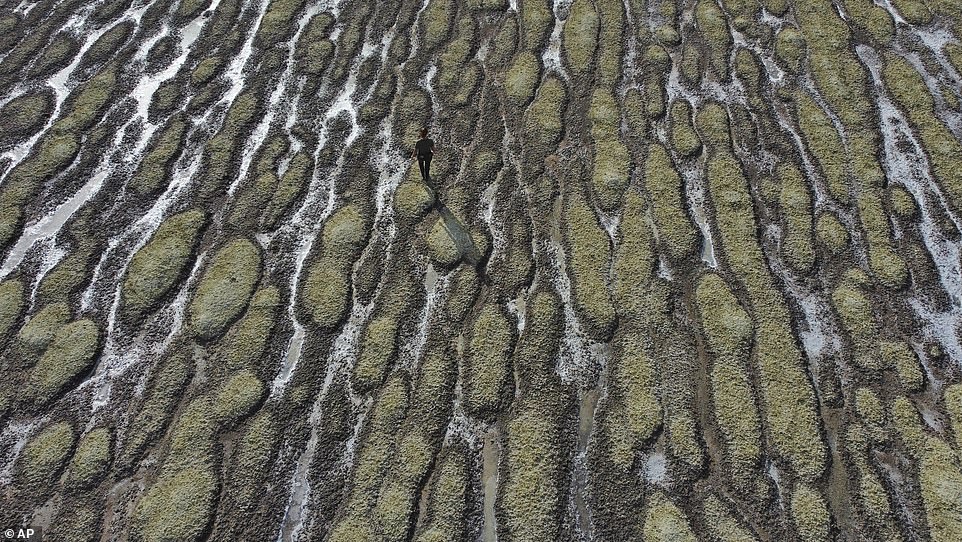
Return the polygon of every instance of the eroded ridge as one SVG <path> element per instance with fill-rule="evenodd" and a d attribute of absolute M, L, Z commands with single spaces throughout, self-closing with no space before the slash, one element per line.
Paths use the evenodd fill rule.
<path fill-rule="evenodd" d="M 330 540 L 334 541 L 913 540 L 962 540 L 962 172 L 962 8 L 956 0 L 474 0 L 28 0 L 7 2 L 0 13 L 0 362 L 0 525 L 38 525 L 52 541 Z M 422 126 L 439 146 L 428 182 L 408 155 Z"/>

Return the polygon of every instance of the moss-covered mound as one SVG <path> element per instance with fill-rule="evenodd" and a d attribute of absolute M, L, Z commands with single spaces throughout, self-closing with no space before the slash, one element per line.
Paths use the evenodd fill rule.
<path fill-rule="evenodd" d="M 122 313 L 126 318 L 137 319 L 145 315 L 169 294 L 186 273 L 197 246 L 200 232 L 206 221 L 204 212 L 195 209 L 172 216 L 163 222 L 148 242 L 134 254 L 122 286 Z"/>
<path fill-rule="evenodd" d="M 682 179 L 673 166 L 666 150 L 661 145 L 655 144 L 649 147 L 649 153 L 645 162 L 644 179 L 645 185 L 651 197 L 652 213 L 659 241 L 673 258 L 680 260 L 687 258 L 694 254 L 697 248 L 696 243 L 698 239 L 693 222 L 686 212 L 686 200 Z"/>
<path fill-rule="evenodd" d="M 671 541 L 684 542 L 694 542 L 696 538 L 689 521 L 685 514 L 661 492 L 654 494 L 646 510 L 644 529 L 645 540 L 656 542 L 667 542 Z"/>
<path fill-rule="evenodd" d="M 97 255 L 92 247 L 81 245 L 65 257 L 44 276 L 37 288 L 37 300 L 42 304 L 50 304 L 72 300 L 90 280 L 90 275 Z"/>
<path fill-rule="evenodd" d="M 394 192 L 394 210 L 399 220 L 403 223 L 411 223 L 427 214 L 434 205 L 436 196 L 433 190 L 419 180 L 420 174 L 418 172 L 418 179 L 412 179 L 410 174 L 408 179 L 400 184 Z M 417 165 L 413 164 L 411 170 L 417 170 Z"/>
<path fill-rule="evenodd" d="M 188 126 L 187 121 L 179 116 L 174 116 L 152 140 L 148 149 L 137 170 L 128 185 L 135 194 L 142 196 L 154 195 L 164 188 L 164 180 L 167 180 L 173 164 L 180 152 Z"/>
<path fill-rule="evenodd" d="M 219 420 L 228 422 L 242 418 L 250 414 L 263 396 L 265 391 L 264 383 L 248 370 L 241 370 L 229 378 L 216 393 L 213 404 L 213 414 Z"/>
<path fill-rule="evenodd" d="M 261 273 L 261 256 L 259 248 L 247 239 L 241 238 L 227 243 L 214 254 L 207 266 L 198 284 L 196 293 L 187 310 L 188 324 L 194 336 L 203 341 L 211 340 L 221 335 L 231 323 L 241 316 L 253 292 Z"/>
<path fill-rule="evenodd" d="M 129 468 L 138 460 L 148 445 L 165 431 L 186 386 L 191 372 L 190 358 L 179 351 L 165 358 L 151 373 L 142 402 L 133 408 L 131 421 L 121 441 L 118 463 L 123 470 Z"/>
<path fill-rule="evenodd" d="M 62 421 L 47 426 L 28 441 L 21 452 L 14 469 L 18 486 L 25 490 L 44 490 L 57 482 L 60 473 L 65 465 L 74 446 L 76 435 L 70 423 Z"/>
<path fill-rule="evenodd" d="M 210 469 L 199 467 L 189 467 L 170 475 L 164 476 L 146 492 L 136 505 L 131 533 L 131 539 L 146 542 L 188 542 L 201 539 L 207 531 L 214 511 L 217 487 L 217 481 Z"/>
<path fill-rule="evenodd" d="M 579 195 L 572 194 L 568 199 L 565 211 L 565 240 L 570 248 L 569 263 L 575 305 L 583 317 L 583 321 L 587 331 L 594 337 L 603 340 L 610 336 L 613 331 L 616 319 L 615 311 L 606 279 L 608 266 L 611 258 L 610 243 L 595 214 Z"/>
<path fill-rule="evenodd" d="M 509 373 L 509 358 L 514 342 L 514 329 L 503 309 L 496 304 L 488 302 L 484 305 L 473 324 L 469 346 L 464 357 L 464 400 L 466 410 L 476 416 L 490 416 L 497 412 L 505 396 Z"/>
<path fill-rule="evenodd" d="M 99 328 L 92 320 L 82 319 L 64 325 L 58 329 L 40 359 L 30 372 L 27 379 L 27 395 L 37 405 L 46 404 L 75 383 L 93 368 L 95 357 L 99 349 L 101 337 Z"/>
<path fill-rule="evenodd" d="M 0 125 L 6 127 L 0 137 L 0 145 L 5 145 L 17 142 L 25 139 L 42 128 L 52 113 L 54 104 L 52 95 L 48 92 L 37 92 L 23 94 L 8 102 L 0 108 Z"/>
<path fill-rule="evenodd" d="M 99 427 L 90 431 L 81 438 L 68 469 L 66 483 L 68 487 L 81 490 L 91 487 L 101 480 L 107 472 L 111 457 L 112 437 L 110 428 L 104 427 Z"/>
<path fill-rule="evenodd" d="M 320 255 L 309 264 L 300 292 L 303 308 L 309 317 L 312 324 L 322 329 L 331 329 L 341 323 L 346 316 L 351 302 L 351 269 L 369 236 L 367 219 L 360 207 L 353 205 L 345 205 L 334 212 L 324 223 L 319 251 Z"/>
<path fill-rule="evenodd" d="M 5 343 L 7 338 L 19 320 L 24 307 L 24 288 L 22 283 L 18 280 L 6 280 L 0 283 L 0 344 Z"/>
<path fill-rule="evenodd" d="M 33 353 L 42 353 L 50 343 L 60 328 L 70 320 L 71 311 L 67 303 L 55 303 L 44 307 L 28 319 L 26 323 L 20 330 L 17 336 L 18 346 Z"/>

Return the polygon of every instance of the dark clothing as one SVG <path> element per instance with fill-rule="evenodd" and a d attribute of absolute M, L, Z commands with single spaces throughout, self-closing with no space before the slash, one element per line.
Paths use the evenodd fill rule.
<path fill-rule="evenodd" d="M 422 138 L 416 142 L 415 149 L 420 170 L 423 179 L 426 181 L 430 180 L 430 166 L 433 155 L 434 141 L 429 138 Z"/>
<path fill-rule="evenodd" d="M 417 158 L 423 180 L 428 181 L 430 180 L 430 166 L 432 158 L 432 153 L 428 153 L 427 155 L 421 155 L 419 154 Z"/>
<path fill-rule="evenodd" d="M 416 146 L 416 153 L 418 157 L 424 156 L 431 157 L 433 154 L 434 143 L 432 139 L 428 138 L 424 138 L 417 141 Z"/>

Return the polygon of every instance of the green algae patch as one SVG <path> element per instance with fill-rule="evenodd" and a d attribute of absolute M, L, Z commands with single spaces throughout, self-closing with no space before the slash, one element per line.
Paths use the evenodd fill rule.
<path fill-rule="evenodd" d="M 868 37 L 873 41 L 875 46 L 886 46 L 893 38 L 895 34 L 895 22 L 891 14 L 885 8 L 870 1 L 858 0 L 844 0 L 843 4 L 849 13 L 851 26 L 858 32 Z"/>
<path fill-rule="evenodd" d="M 465 249 L 458 241 L 458 236 L 452 229 L 445 217 L 438 215 L 434 222 L 426 239 L 426 244 L 432 261 L 438 266 L 443 269 L 449 269 L 454 267 L 461 259 L 465 253 Z"/>
<path fill-rule="evenodd" d="M 612 458 L 621 469 L 630 470 L 636 455 L 652 437 L 662 424 L 662 407 L 657 392 L 657 376 L 654 363 L 644 348 L 644 332 L 632 326 L 619 326 L 613 339 L 614 353 L 611 369 L 612 373 L 612 388 L 617 389 L 620 397 L 619 422 L 612 427 Z"/>
<path fill-rule="evenodd" d="M 597 78 L 600 84 L 609 86 L 614 84 L 621 78 L 623 70 L 622 63 L 624 56 L 624 45 L 627 39 L 625 20 L 625 6 L 621 2 L 610 0 L 603 0 L 596 3 L 601 22 L 601 27 L 598 39 L 599 49 L 597 53 L 598 61 Z"/>
<path fill-rule="evenodd" d="M 598 14 L 590 0 L 575 0 L 571 5 L 569 14 L 562 31 L 562 49 L 570 70 L 578 76 L 584 76 L 588 74 L 593 65 L 595 57 L 594 53 L 598 44 L 600 21 Z"/>
<path fill-rule="evenodd" d="M 311 39 L 311 34 L 306 28 L 298 41 L 295 49 L 296 69 L 298 73 L 311 77 L 319 77 L 327 70 L 330 65 L 336 49 L 336 45 L 332 40 L 325 38 Z M 311 28 L 311 22 L 307 28 Z"/>
<path fill-rule="evenodd" d="M 34 403 L 38 405 L 46 404 L 73 384 L 83 375 L 93 368 L 96 355 L 100 346 L 100 331 L 94 321 L 82 319 L 63 326 L 57 331 L 48 347 L 29 375 L 27 381 L 28 395 L 32 396 Z"/>
<path fill-rule="evenodd" d="M 24 295 L 25 291 L 22 282 L 18 280 L 6 280 L 0 283 L 0 345 L 8 337 L 19 320 L 23 311 L 25 299 Z"/>
<path fill-rule="evenodd" d="M 258 43 L 270 46 L 284 41 L 290 38 L 296 30 L 297 24 L 296 17 L 305 4 L 305 0 L 271 0 L 261 20 L 256 32 L 255 38 Z"/>
<path fill-rule="evenodd" d="M 221 69 L 224 63 L 223 58 L 217 55 L 204 58 L 198 63 L 191 72 L 190 79 L 192 85 L 199 86 L 204 85 L 212 80 L 218 73 Z"/>
<path fill-rule="evenodd" d="M 633 315 L 644 314 L 645 309 L 643 301 L 646 297 L 647 289 L 655 268 L 654 235 L 645 216 L 648 204 L 645 198 L 636 190 L 629 190 L 626 196 L 621 220 L 619 224 L 619 241 L 614 260 L 614 274 L 612 286 L 616 309 L 620 315 Z"/>
<path fill-rule="evenodd" d="M 467 538 L 467 525 L 465 520 L 468 514 L 469 490 L 471 479 L 465 454 L 457 449 L 450 449 L 442 455 L 437 468 L 437 475 L 433 477 L 430 486 L 427 510 L 429 519 L 425 522 L 414 538 L 415 542 L 455 542 Z"/>
<path fill-rule="evenodd" d="M 247 239 L 241 238 L 230 242 L 222 247 L 212 258 L 199 282 L 196 293 L 187 310 L 189 326 L 194 336 L 205 342 L 220 336 L 242 313 L 246 307 L 261 273 L 261 251 Z"/>
<path fill-rule="evenodd" d="M 672 147 L 683 156 L 691 156 L 697 153 L 701 148 L 701 142 L 695 132 L 692 124 L 691 107 L 688 101 L 680 99 L 673 102 L 670 111 L 670 135 Z"/>
<path fill-rule="evenodd" d="M 91 128 L 108 104 L 116 91 L 119 67 L 114 62 L 72 93 L 68 99 L 68 105 L 64 110 L 70 112 L 65 116 L 61 117 L 51 128 L 52 132 L 65 134 L 70 133 L 77 134 Z"/>
<path fill-rule="evenodd" d="M 869 435 L 875 443 L 883 443 L 886 439 L 886 414 L 880 399 L 876 393 L 867 387 L 859 387 L 855 393 L 855 409 Z"/>
<path fill-rule="evenodd" d="M 757 542 L 758 538 L 738 521 L 716 495 L 710 495 L 704 502 L 705 522 L 710 533 L 723 542 Z"/>
<path fill-rule="evenodd" d="M 78 67 L 83 68 L 87 66 L 94 66 L 100 63 L 105 62 L 115 53 L 121 49 L 133 33 L 136 26 L 131 20 L 125 20 L 118 24 L 114 25 L 92 44 L 82 58 Z"/>
<path fill-rule="evenodd" d="M 429 0 L 421 15 L 421 27 L 423 34 L 423 46 L 425 50 L 432 50 L 447 40 L 451 32 L 457 5 L 453 0 Z"/>
<path fill-rule="evenodd" d="M 121 313 L 124 317 L 136 319 L 145 315 L 169 294 L 179 282 L 187 270 L 197 246 L 201 231 L 206 222 L 204 211 L 194 209 L 173 216 L 165 220 L 150 239 L 132 258 L 121 290 L 122 308 Z"/>
<path fill-rule="evenodd" d="M 666 150 L 660 144 L 654 144 L 649 147 L 649 152 L 644 168 L 645 186 L 651 198 L 652 212 L 659 242 L 674 260 L 679 261 L 689 258 L 696 252 L 697 235 L 691 219 L 686 212 L 684 189 L 681 177 L 674 168 Z"/>
<path fill-rule="evenodd" d="M 324 224 L 321 236 L 322 242 L 322 249 L 325 255 L 333 258 L 340 259 L 352 255 L 362 248 L 367 238 L 366 220 L 360 208 L 355 205 L 347 205 L 340 208 L 330 216 Z"/>
<path fill-rule="evenodd" d="M 71 488 L 78 489 L 86 489 L 94 486 L 105 476 L 110 462 L 112 438 L 111 431 L 108 427 L 99 427 L 90 431 L 81 438 L 67 471 L 66 485 Z"/>
<path fill-rule="evenodd" d="M 183 20 L 189 20 L 194 18 L 200 14 L 204 10 L 210 6 L 212 0 L 185 0 L 179 3 L 176 13 L 177 17 Z"/>
<path fill-rule="evenodd" d="M 444 304 L 444 311 L 450 322 L 461 322 L 474 303 L 481 288 L 481 277 L 475 267 L 468 265 L 461 265 L 451 273 L 450 286 Z"/>
<path fill-rule="evenodd" d="M 245 369 L 259 371 L 264 363 L 264 358 L 276 321 L 281 301 L 278 289 L 273 286 L 258 290 L 253 297 L 246 313 L 228 332 L 223 341 L 218 345 L 217 356 L 219 362 L 230 371 Z"/>
<path fill-rule="evenodd" d="M 175 116 L 152 141 L 149 148 L 134 175 L 128 185 L 133 192 L 139 195 L 144 196 L 156 194 L 163 188 L 163 183 L 167 179 L 173 164 L 180 153 L 188 127 L 185 119 L 179 116 Z"/>
<path fill-rule="evenodd" d="M 261 486 L 269 475 L 279 441 L 279 427 L 274 416 L 268 410 L 262 410 L 249 423 L 243 435 L 238 441 L 235 454 L 231 457 L 230 476 L 225 479 L 226 499 L 244 511 L 254 509 L 261 496 Z"/>
<path fill-rule="evenodd" d="M 903 186 L 899 185 L 895 185 L 890 188 L 888 192 L 890 206 L 895 215 L 900 218 L 906 220 L 910 220 L 917 217 L 919 213 L 919 207 L 912 194 Z"/>
<path fill-rule="evenodd" d="M 309 266 L 301 291 L 302 301 L 312 323 L 321 329 L 330 329 L 336 327 L 344 318 L 351 303 L 350 292 L 350 278 L 351 268 L 368 238 L 367 219 L 359 207 L 352 204 L 341 207 L 325 221 L 321 235 L 321 256 Z"/>
<path fill-rule="evenodd" d="M 796 100 L 799 126 L 809 149 L 812 153 L 824 177 L 830 193 L 837 200 L 842 203 L 850 202 L 849 187 L 846 178 L 846 158 L 845 153 L 839 152 L 844 146 L 840 135 L 831 120 L 812 98 L 807 93 L 797 93 Z"/>
<path fill-rule="evenodd" d="M 350 297 L 350 290 L 349 277 L 322 257 L 318 263 L 310 268 L 303 286 L 303 301 L 310 316 L 312 323 L 321 328 L 328 329 L 335 327 L 345 318 L 349 307 Z"/>
<path fill-rule="evenodd" d="M 681 42 L 681 37 L 678 31 L 673 26 L 667 25 L 659 25 L 654 31 L 654 37 L 659 43 L 669 47 L 673 47 L 679 45 Z"/>
<path fill-rule="evenodd" d="M 711 101 L 702 104 L 698 111 L 696 120 L 698 133 L 706 146 L 723 150 L 730 151 L 732 147 L 731 122 L 725 106 L 719 102 Z"/>
<path fill-rule="evenodd" d="M 920 418 L 919 413 L 909 400 L 903 396 L 898 396 L 892 409 L 896 427 L 909 452 L 917 461 L 922 498 L 932 541 L 947 542 L 958 539 L 962 534 L 962 471 L 959 467 L 958 454 L 940 438 L 929 435 L 923 428 L 924 424 Z"/>
<path fill-rule="evenodd" d="M 509 64 L 517 50 L 519 30 L 517 16 L 513 13 L 506 13 L 503 18 L 500 27 L 492 40 L 490 49 L 487 57 L 485 63 L 489 69 L 493 68 L 498 70 L 502 69 Z"/>
<path fill-rule="evenodd" d="M 830 527 L 830 515 L 824 500 L 817 490 L 804 483 L 800 483 L 795 487 L 791 498 L 790 509 L 801 541 L 808 542 L 816 542 L 829 539 Z"/>
<path fill-rule="evenodd" d="M 616 322 L 616 314 L 607 282 L 608 265 L 611 259 L 610 241 L 591 208 L 587 206 L 581 194 L 576 191 L 567 194 L 564 212 L 564 238 L 569 249 L 568 262 L 572 284 L 574 304 L 588 333 L 599 341 L 610 337 Z"/>
<path fill-rule="evenodd" d="M 131 423 L 122 438 L 118 461 L 121 469 L 129 468 L 138 460 L 149 444 L 164 433 L 188 383 L 191 371 L 190 360 L 184 353 L 176 352 L 165 359 L 149 377 L 145 398 L 133 415 Z"/>
<path fill-rule="evenodd" d="M 55 303 L 44 307 L 32 316 L 20 330 L 17 336 L 18 345 L 25 350 L 38 354 L 43 352 L 49 345 L 60 328 L 70 320 L 71 314 L 69 306 L 65 303 Z"/>
<path fill-rule="evenodd" d="M 517 53 L 508 67 L 504 80 L 504 90 L 510 103 L 519 109 L 527 104 L 532 99 L 540 77 L 541 65 L 539 58 L 533 52 L 525 50 Z"/>
<path fill-rule="evenodd" d="M 790 315 L 781 294 L 776 290 L 756 236 L 758 231 L 750 189 L 737 161 L 730 154 L 716 150 L 716 155 L 709 159 L 707 170 L 708 185 L 725 260 L 744 284 L 751 303 L 756 327 L 754 357 L 759 379 L 766 433 L 776 454 L 787 459 L 797 474 L 808 480 L 817 478 L 825 468 L 826 448 L 820 436 L 819 422 L 816 415 L 814 390 L 804 371 L 804 360 L 791 330 Z"/>
<path fill-rule="evenodd" d="M 644 540 L 652 542 L 695 542 L 696 538 L 689 521 L 684 512 L 668 499 L 664 494 L 659 491 L 653 495 L 645 512 L 644 531 Z"/>
<path fill-rule="evenodd" d="M 594 167 L 592 173 L 592 185 L 599 207 L 608 212 L 616 210 L 629 183 L 630 156 L 627 148 L 618 138 L 614 137 L 596 141 L 594 148 Z"/>
<path fill-rule="evenodd" d="M 42 304 L 46 304 L 66 301 L 70 299 L 89 283 L 89 273 L 92 260 L 96 255 L 93 248 L 85 246 L 80 246 L 64 258 L 42 278 L 37 288 L 37 300 Z"/>
<path fill-rule="evenodd" d="M 520 12 L 521 46 L 531 51 L 540 51 L 551 29 L 554 18 L 551 2 L 547 0 L 527 0 Z"/>
<path fill-rule="evenodd" d="M 435 193 L 423 181 L 409 179 L 399 184 L 394 194 L 394 210 L 400 220 L 409 223 L 416 221 L 428 213 L 435 204 Z"/>
<path fill-rule="evenodd" d="M 276 175 L 271 171 L 261 174 L 245 182 L 238 191 L 229 213 L 227 221 L 228 225 L 238 231 L 251 231 L 256 229 L 258 216 L 269 200 L 276 189 L 279 181 Z"/>
<path fill-rule="evenodd" d="M 561 140 L 563 125 L 563 113 L 567 98 L 565 88 L 561 80 L 553 76 L 546 79 L 539 88 L 536 97 L 526 112 L 524 118 L 524 132 L 526 136 L 531 138 L 535 148 L 542 147 L 550 147 Z"/>
<path fill-rule="evenodd" d="M 193 465 L 171 474 L 165 473 L 144 495 L 136 505 L 131 532 L 131 539 L 144 542 L 189 542 L 202 539 L 207 531 L 213 516 L 216 501 L 217 481 L 213 472 L 208 468 Z"/>
<path fill-rule="evenodd" d="M 398 323 L 397 319 L 390 315 L 373 318 L 366 326 L 355 366 L 353 379 L 354 387 L 358 392 L 364 392 L 375 388 L 383 381 L 388 369 L 390 362 L 396 354 L 397 348 L 397 331 Z"/>
<path fill-rule="evenodd" d="M 878 346 L 880 357 L 885 367 L 894 369 L 903 390 L 910 393 L 921 391 L 925 382 L 921 364 L 909 344 L 903 341 L 880 341 Z"/>
<path fill-rule="evenodd" d="M 751 399 L 754 395 L 745 361 L 749 354 L 753 330 L 751 319 L 748 314 L 741 306 L 721 277 L 714 274 L 707 274 L 700 279 L 696 291 L 696 300 L 710 350 L 714 355 L 710 376 L 711 387 L 715 416 L 727 447 L 727 457 L 731 464 L 733 480 L 738 487 L 752 478 L 751 472 L 760 462 L 761 423 L 759 415 Z"/>
<path fill-rule="evenodd" d="M 816 234 L 816 238 L 819 244 L 825 247 L 831 254 L 835 255 L 839 254 L 849 246 L 850 238 L 848 231 L 841 223 L 835 215 L 829 212 L 824 212 L 818 216 L 815 227 Z"/>
<path fill-rule="evenodd" d="M 503 310 L 497 303 L 485 303 L 472 325 L 469 346 L 464 356 L 464 367 L 465 379 L 464 398 L 466 410 L 476 416 L 483 417 L 493 417 L 499 410 L 507 391 L 509 371 L 509 361 L 515 338 L 512 324 Z"/>
<path fill-rule="evenodd" d="M 728 58 L 733 39 L 729 31 L 725 15 L 714 0 L 700 0 L 695 8 L 695 18 L 699 31 L 709 45 L 710 50 L 709 59 L 709 64 L 719 79 L 723 81 L 728 79 Z"/>
<path fill-rule="evenodd" d="M 861 365 L 871 368 L 878 368 L 873 350 L 880 332 L 880 326 L 875 316 L 871 302 L 860 284 L 852 280 L 842 280 L 833 291 L 831 297 L 832 303 L 856 349 L 856 359 Z"/>
<path fill-rule="evenodd" d="M 798 29 L 791 27 L 785 27 L 777 33 L 775 40 L 775 56 L 781 66 L 792 73 L 800 73 L 802 69 L 802 64 L 806 54 L 806 46 L 804 37 Z"/>
<path fill-rule="evenodd" d="M 515 540 L 528 540 L 538 542 L 548 542 L 558 540 L 562 518 L 567 502 L 567 494 L 561 491 L 561 481 L 567 478 L 566 455 L 564 450 L 559 401 L 553 394 L 542 394 L 522 402 L 517 413 L 506 424 L 506 442 L 502 462 L 505 479 L 499 486 L 499 502 L 504 512 L 505 527 Z"/>
<path fill-rule="evenodd" d="M 7 194 L 13 187 L 10 183 L 17 181 L 24 181 L 33 186 L 50 178 L 67 168 L 78 154 L 80 146 L 80 139 L 76 134 L 55 134 L 45 135 L 35 146 L 38 150 L 29 156 L 9 173 L 4 188 L 4 202 L 7 198 Z M 16 202 L 20 204 L 25 203 L 24 198 Z"/>
<path fill-rule="evenodd" d="M 41 490 L 55 484 L 61 471 L 64 467 L 74 446 L 76 438 L 73 428 L 68 422 L 60 421 L 47 426 L 27 442 L 17 460 L 15 467 L 15 474 L 20 486 L 25 489 Z"/>
<path fill-rule="evenodd" d="M 294 155 L 289 164 L 287 169 L 278 181 L 274 189 L 261 214 L 261 225 L 262 231 L 270 231 L 275 229 L 283 216 L 289 212 L 294 202 L 298 200 L 307 188 L 310 183 L 315 167 L 314 159 L 310 153 L 302 151 Z"/>
<path fill-rule="evenodd" d="M 935 115 L 935 102 L 922 77 L 914 67 L 901 57 L 893 54 L 887 54 L 885 58 L 883 73 L 885 84 L 892 96 L 919 131 L 924 148 L 928 155 L 933 172 L 956 210 L 962 209 L 962 172 L 958 167 L 958 158 L 962 153 L 962 145 L 939 119 Z"/>
<path fill-rule="evenodd" d="M 750 345 L 753 328 L 752 322 L 748 314 L 740 305 L 723 279 L 717 274 L 706 274 L 699 280 L 696 290 L 696 301 L 702 316 L 702 322 L 708 341 L 709 348 L 717 354 L 730 357 L 737 360 L 744 355 Z"/>
<path fill-rule="evenodd" d="M 241 370 L 232 376 L 223 384 L 214 397 L 212 414 L 223 424 L 229 424 L 250 414 L 263 397 L 266 390 L 264 383 L 248 370 Z"/>
<path fill-rule="evenodd" d="M 0 136 L 0 145 L 22 140 L 41 129 L 52 113 L 54 104 L 49 92 L 34 92 L 22 94 L 0 107 L 0 122 L 4 127 L 4 134 Z"/>
<path fill-rule="evenodd" d="M 784 163 L 778 166 L 776 174 L 780 182 L 779 206 L 783 215 L 784 225 L 782 252 L 790 266 L 797 272 L 804 275 L 810 272 L 814 264 L 814 256 L 811 194 L 801 171 L 793 164 Z"/>
<path fill-rule="evenodd" d="M 599 207 L 606 212 L 613 212 L 621 205 L 622 199 L 630 181 L 629 171 L 631 167 L 631 157 L 627 148 L 620 138 L 619 129 L 621 114 L 618 103 L 610 90 L 598 88 L 592 94 L 588 115 L 591 125 L 591 135 L 594 142 L 593 168 L 591 179 L 592 192 Z"/>
<path fill-rule="evenodd" d="M 646 138 L 649 132 L 649 123 L 645 109 L 644 101 L 644 97 L 638 88 L 629 88 L 623 98 L 625 124 L 629 134 L 632 134 L 632 138 L 642 139 Z"/>

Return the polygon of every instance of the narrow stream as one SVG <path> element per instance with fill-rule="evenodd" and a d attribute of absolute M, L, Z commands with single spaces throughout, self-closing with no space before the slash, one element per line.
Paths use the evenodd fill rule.
<path fill-rule="evenodd" d="M 498 424 L 492 424 L 482 437 L 482 467 L 481 478 L 483 497 L 483 513 L 482 542 L 498 542 L 498 527 L 495 506 L 499 481 L 499 465 L 501 453 L 500 430 Z"/>

